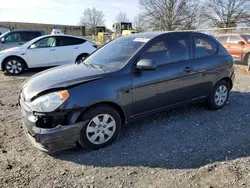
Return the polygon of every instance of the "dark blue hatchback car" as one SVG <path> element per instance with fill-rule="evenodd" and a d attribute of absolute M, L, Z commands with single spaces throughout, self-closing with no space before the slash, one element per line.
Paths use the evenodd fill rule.
<path fill-rule="evenodd" d="M 89 149 L 97 149 L 112 143 L 120 133 L 123 124 L 143 116 L 189 103 L 193 101 L 202 99 L 206 101 L 209 107 L 214 110 L 222 108 L 226 103 L 233 85 L 234 77 L 234 61 L 222 45 L 209 35 L 193 32 L 155 32 L 151 33 L 140 33 L 119 38 L 107 44 L 82 61 L 77 64 L 63 66 L 47 70 L 36 75 L 27 80 L 23 85 L 19 100 L 21 107 L 24 128 L 30 141 L 41 150 L 48 152 L 52 152 L 76 146 L 77 142 Z"/>

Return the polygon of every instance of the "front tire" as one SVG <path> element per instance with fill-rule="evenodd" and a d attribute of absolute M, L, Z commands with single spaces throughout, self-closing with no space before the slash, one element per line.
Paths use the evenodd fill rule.
<path fill-rule="evenodd" d="M 112 143 L 117 137 L 120 134 L 122 125 L 121 118 L 118 112 L 113 108 L 109 106 L 100 106 L 89 109 L 86 113 L 85 112 L 82 116 L 82 121 L 87 121 L 81 130 L 79 134 L 78 143 L 79 141 L 80 145 L 87 149 L 94 150 L 99 149 L 108 145 Z"/>
<path fill-rule="evenodd" d="M 89 55 L 87 54 L 82 54 L 78 56 L 75 63 L 77 64 L 77 63 L 82 61 Z"/>
<path fill-rule="evenodd" d="M 227 101 L 229 96 L 229 90 L 230 92 L 229 83 L 227 81 L 223 80 L 221 80 L 214 86 L 213 90 L 210 95 L 208 99 L 207 103 L 210 109 L 215 110 L 217 110 L 223 108 Z"/>
<path fill-rule="evenodd" d="M 8 73 L 12 75 L 18 75 L 22 73 L 24 71 L 25 67 L 25 66 L 22 60 L 12 57 L 14 58 L 11 58 L 7 59 L 4 63 L 4 70 Z"/>

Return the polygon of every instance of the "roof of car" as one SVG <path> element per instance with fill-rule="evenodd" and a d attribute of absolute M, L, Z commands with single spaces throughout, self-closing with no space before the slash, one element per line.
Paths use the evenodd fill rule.
<path fill-rule="evenodd" d="M 229 33 L 227 34 L 217 34 L 214 36 L 238 36 L 242 34 L 233 33 Z"/>
<path fill-rule="evenodd" d="M 50 34 L 46 35 L 43 35 L 43 37 L 56 36 L 63 36 L 72 37 L 81 38 L 81 36 L 77 36 L 64 34 Z"/>
<path fill-rule="evenodd" d="M 127 36 L 130 37 L 136 37 L 140 38 L 138 37 L 147 38 L 153 38 L 160 35 L 173 33 L 176 34 L 183 34 L 183 33 L 187 34 L 192 33 L 201 34 L 209 36 L 210 35 L 204 34 L 206 33 L 202 33 L 191 31 L 156 31 L 154 32 L 150 32 L 138 33 L 130 35 Z"/>
<path fill-rule="evenodd" d="M 11 30 L 8 32 L 45 32 L 42 30 Z"/>
<path fill-rule="evenodd" d="M 65 36 L 68 37 L 72 37 L 86 40 L 90 42 L 95 43 L 95 42 L 87 38 L 85 37 L 87 36 L 78 36 L 63 34 L 48 34 L 50 35 L 45 35 L 41 36 L 38 38 L 36 39 L 40 39 L 53 36 L 57 36 L 62 37 L 60 36 L 65 37 Z"/>

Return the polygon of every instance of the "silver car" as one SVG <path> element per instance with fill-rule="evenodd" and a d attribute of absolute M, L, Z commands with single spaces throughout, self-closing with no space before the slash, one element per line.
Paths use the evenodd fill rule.
<path fill-rule="evenodd" d="M 12 31 L 9 31 L 5 33 L 0 36 L 0 51 L 10 48 L 19 46 L 29 41 L 42 35 L 44 35 L 44 31 L 20 30 L 16 30 Z"/>

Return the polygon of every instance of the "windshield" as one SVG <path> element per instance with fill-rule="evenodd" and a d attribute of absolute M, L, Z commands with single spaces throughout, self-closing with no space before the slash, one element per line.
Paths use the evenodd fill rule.
<path fill-rule="evenodd" d="M 132 28 L 132 23 L 121 23 L 121 29 L 124 30 L 131 30 Z"/>
<path fill-rule="evenodd" d="M 0 35 L 0 37 L 2 37 L 8 34 L 9 33 L 11 32 L 9 31 L 5 32 Z"/>
<path fill-rule="evenodd" d="M 249 43 L 250 41 L 250 35 L 242 35 L 242 37 L 248 41 Z"/>
<path fill-rule="evenodd" d="M 140 47 L 148 41 L 151 39 L 147 38 L 141 38 L 133 37 L 129 36 L 131 37 L 122 37 L 115 40 L 109 43 L 105 46 L 97 51 L 84 61 L 84 63 L 97 65 L 98 66 L 105 68 L 112 68 L 117 70 L 121 68 L 132 56 Z"/>

